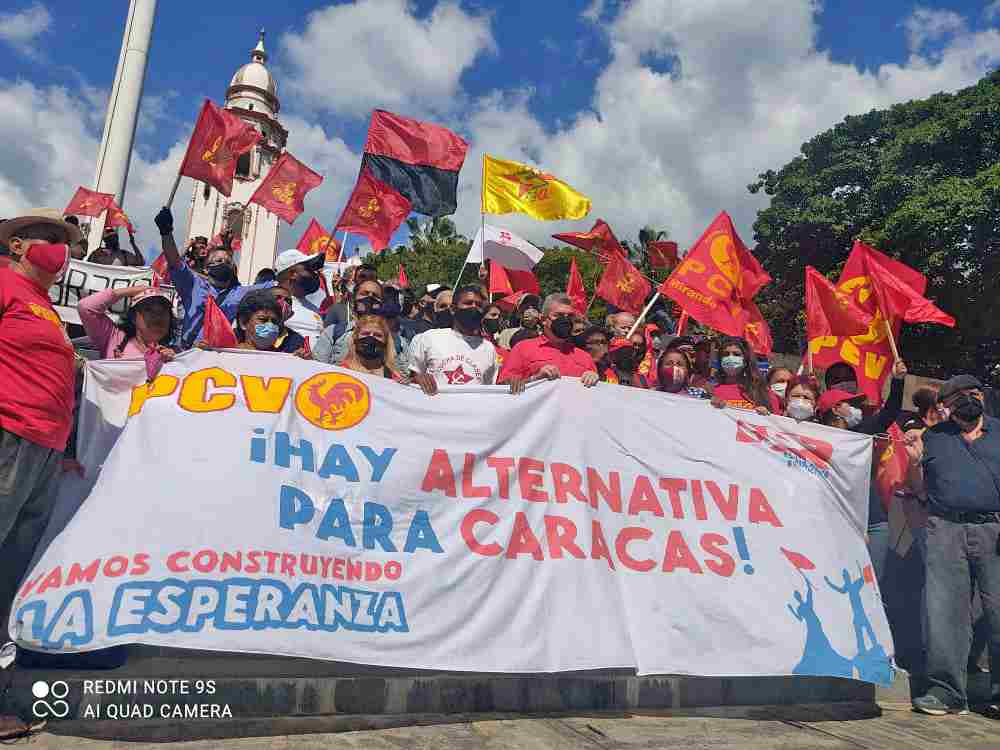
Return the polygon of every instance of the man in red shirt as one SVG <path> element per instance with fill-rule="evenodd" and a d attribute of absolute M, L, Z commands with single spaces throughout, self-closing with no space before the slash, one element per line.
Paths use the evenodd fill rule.
<path fill-rule="evenodd" d="M 60 212 L 48 209 L 35 209 L 28 215 L 0 223 L 0 242 L 10 247 L 12 264 L 0 269 L 0 625 L 6 637 L 8 615 L 19 584 L 45 530 L 54 504 L 61 460 L 71 428 L 74 404 L 75 358 L 73 347 L 50 301 L 48 291 L 64 273 L 69 261 L 69 245 L 81 241 L 80 229 L 62 220 Z M 10 726 L 10 717 L 0 716 L 0 737 Z"/>
<path fill-rule="evenodd" d="M 598 375 L 592 357 L 585 351 L 576 347 L 571 340 L 575 310 L 570 299 L 566 294 L 554 293 L 545 298 L 542 311 L 542 326 L 543 336 L 522 341 L 515 346 L 505 358 L 497 383 L 510 383 L 512 392 L 519 393 L 527 382 L 544 379 L 554 380 L 563 376 L 578 377 L 584 386 L 591 387 L 598 382 Z"/>

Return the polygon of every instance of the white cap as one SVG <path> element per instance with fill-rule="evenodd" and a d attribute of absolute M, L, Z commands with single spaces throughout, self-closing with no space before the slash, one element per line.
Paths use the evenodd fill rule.
<path fill-rule="evenodd" d="M 290 249 L 284 251 L 277 256 L 274 267 L 276 276 L 291 267 L 300 264 L 309 263 L 315 266 L 315 270 L 321 269 L 325 262 L 325 254 L 320 254 L 308 255 L 296 249 Z"/>

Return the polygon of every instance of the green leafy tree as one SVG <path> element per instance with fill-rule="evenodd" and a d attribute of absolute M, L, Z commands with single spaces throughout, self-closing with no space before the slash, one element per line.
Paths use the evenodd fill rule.
<path fill-rule="evenodd" d="M 801 154 L 779 170 L 766 170 L 749 188 L 753 194 L 763 190 L 771 199 L 770 206 L 760 212 L 754 226 L 758 246 L 755 252 L 775 281 L 760 293 L 761 308 L 771 324 L 778 351 L 798 351 L 801 344 L 804 270 L 807 264 L 836 279 L 857 237 L 928 276 L 927 296 L 957 318 L 957 328 L 904 325 L 900 351 L 916 371 L 937 377 L 964 370 L 986 375 L 1000 358 L 1000 181 L 1000 72 L 995 72 L 968 89 L 850 117 L 803 145 Z"/>

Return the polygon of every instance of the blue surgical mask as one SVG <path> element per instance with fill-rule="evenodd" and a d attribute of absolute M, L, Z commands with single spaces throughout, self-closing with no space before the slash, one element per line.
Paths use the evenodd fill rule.
<path fill-rule="evenodd" d="M 727 355 L 721 358 L 721 365 L 723 370 L 733 373 L 741 371 L 744 369 L 745 363 L 744 357 L 739 355 Z"/>
<path fill-rule="evenodd" d="M 255 324 L 253 335 L 254 342 L 258 347 L 268 349 L 272 348 L 280 332 L 279 326 L 272 322 Z"/>

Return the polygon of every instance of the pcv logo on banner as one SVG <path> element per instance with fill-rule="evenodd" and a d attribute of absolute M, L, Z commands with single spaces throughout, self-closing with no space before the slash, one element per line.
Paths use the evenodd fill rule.
<path fill-rule="evenodd" d="M 68 703 L 65 699 L 69 693 L 68 683 L 64 681 L 55 681 L 50 684 L 44 681 L 36 681 L 32 686 L 32 694 L 36 699 L 32 705 L 32 713 L 37 718 L 65 718 L 69 713 L 70 708 Z"/>

